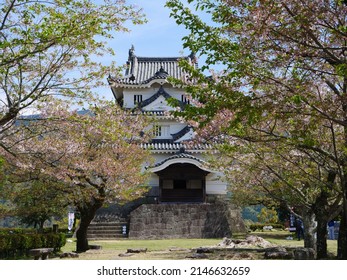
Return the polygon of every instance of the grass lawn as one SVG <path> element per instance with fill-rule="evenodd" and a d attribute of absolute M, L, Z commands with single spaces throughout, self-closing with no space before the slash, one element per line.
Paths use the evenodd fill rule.
<path fill-rule="evenodd" d="M 272 231 L 270 232 L 257 232 L 251 233 L 257 235 L 261 237 L 274 244 L 276 244 L 280 246 L 289 247 L 302 247 L 304 246 L 304 242 L 303 240 L 299 241 L 296 240 L 294 234 L 293 236 L 293 240 L 288 240 L 285 238 L 292 235 L 286 231 Z M 327 246 L 328 252 L 336 256 L 337 252 L 337 240 L 327 240 Z"/>
<path fill-rule="evenodd" d="M 90 241 L 89 245 L 102 245 L 102 250 L 88 250 L 87 252 L 79 254 L 79 259 L 86 260 L 113 260 L 117 259 L 132 260 L 150 260 L 171 259 L 176 260 L 181 259 L 185 259 L 192 254 L 189 249 L 207 246 L 215 246 L 223 240 L 221 239 L 174 239 L 152 240 L 139 240 L 124 239 L 120 240 L 104 240 Z M 262 237 L 270 242 L 280 246 L 291 247 L 303 247 L 305 242 L 301 241 L 285 239 L 292 234 L 286 231 L 272 231 L 270 232 L 256 232 L 250 233 Z M 147 252 L 124 257 L 119 255 L 126 253 L 127 249 L 133 249 L 136 248 L 147 248 Z M 68 239 L 68 241 L 62 249 L 63 252 L 71 252 L 75 250 L 76 244 L 74 239 Z M 335 255 L 337 250 L 337 240 L 328 240 L 328 251 Z M 210 259 L 228 259 L 233 258 L 224 252 L 222 252 L 211 257 Z M 246 235 L 236 235 L 232 238 L 239 239 L 243 239 Z M 253 258 L 257 258 L 256 255 L 250 257 Z"/>
<path fill-rule="evenodd" d="M 188 249 L 197 247 L 215 245 L 219 243 L 222 239 L 174 239 L 152 240 L 138 240 L 124 239 L 122 240 L 104 240 L 90 241 L 89 244 L 101 245 L 104 250 L 118 250 L 125 251 L 129 248 L 146 248 L 151 251 L 158 251 L 165 250 L 171 247 L 174 247 Z M 62 249 L 64 252 L 71 251 L 75 250 L 76 242 L 68 242 Z"/>
<path fill-rule="evenodd" d="M 191 248 L 217 245 L 222 239 L 174 239 L 152 240 L 138 240 L 124 239 L 122 240 L 104 240 L 90 241 L 89 245 L 101 245 L 103 250 L 90 250 L 80 255 L 79 259 L 109 260 L 116 259 L 136 259 L 140 260 L 153 259 L 184 259 Z M 147 253 L 136 254 L 132 256 L 124 258 L 118 255 L 124 253 L 129 249 L 133 249 L 135 248 L 147 248 Z M 75 250 L 76 244 L 74 239 L 68 239 L 66 245 L 62 248 L 62 252 L 70 252 Z"/>

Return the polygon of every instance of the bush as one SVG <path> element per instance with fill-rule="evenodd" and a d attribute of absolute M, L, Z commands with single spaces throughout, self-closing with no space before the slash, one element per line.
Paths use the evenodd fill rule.
<path fill-rule="evenodd" d="M 283 230 L 284 228 L 285 227 L 281 224 L 273 223 L 253 223 L 255 224 L 250 224 L 249 227 L 251 231 L 255 231 L 260 230 L 262 231 L 265 226 L 271 226 L 275 229 L 279 229 Z"/>
<path fill-rule="evenodd" d="M 278 221 L 278 215 L 277 211 L 273 208 L 270 209 L 265 207 L 263 208 L 262 208 L 260 212 L 257 216 L 259 222 L 262 223 L 277 223 Z"/>
<path fill-rule="evenodd" d="M 42 247 L 53 248 L 55 249 L 55 251 L 59 251 L 61 247 L 65 246 L 66 240 L 65 234 L 57 233 L 59 234 L 50 233 L 48 234 L 41 235 L 45 237 L 44 240 L 44 246 Z M 38 248 L 40 247 L 35 247 Z"/>
<path fill-rule="evenodd" d="M 61 233 L 44 233 L 40 234 L 36 233 L 14 233 L 12 230 L 11 232 L 4 234 L 4 232 L 0 232 L 0 257 L 5 258 L 12 258 L 23 257 L 27 256 L 27 252 L 31 249 L 36 248 L 54 248 L 54 251 L 58 251 L 65 245 L 66 241 L 65 234 Z"/>
<path fill-rule="evenodd" d="M 36 233 L 37 231 L 36 229 L 32 228 L 1 228 L 0 231 L 0 235 L 15 234 L 23 234 Z"/>

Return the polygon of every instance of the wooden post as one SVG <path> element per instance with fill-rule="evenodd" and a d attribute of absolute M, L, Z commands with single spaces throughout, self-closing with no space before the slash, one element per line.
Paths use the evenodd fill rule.
<path fill-rule="evenodd" d="M 58 233 L 58 224 L 53 224 L 53 233 Z"/>

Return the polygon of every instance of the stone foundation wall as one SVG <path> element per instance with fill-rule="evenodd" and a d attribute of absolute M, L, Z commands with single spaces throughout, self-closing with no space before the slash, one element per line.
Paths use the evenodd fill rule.
<path fill-rule="evenodd" d="M 130 213 L 130 219 L 129 238 L 138 239 L 153 239 L 176 238 L 217 238 L 230 237 L 233 231 L 239 231 L 235 225 L 243 224 L 242 220 L 236 222 L 232 220 L 232 216 L 239 218 L 241 216 L 234 213 L 239 210 L 231 210 L 223 204 L 143 204 Z"/>

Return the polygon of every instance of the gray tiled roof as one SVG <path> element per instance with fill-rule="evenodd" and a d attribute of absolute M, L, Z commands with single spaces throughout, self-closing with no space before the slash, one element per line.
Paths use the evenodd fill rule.
<path fill-rule="evenodd" d="M 179 79 L 184 76 L 183 70 L 179 67 L 178 63 L 180 59 L 186 59 L 190 61 L 196 65 L 196 59 L 194 54 L 184 57 L 146 57 L 136 56 L 134 53 L 134 48 L 132 47 L 129 51 L 129 57 L 127 63 L 127 69 L 123 78 L 115 78 L 111 76 L 109 78 L 109 83 L 114 83 L 119 86 L 134 85 L 144 85 L 155 79 L 166 79 L 168 76 Z"/>
<path fill-rule="evenodd" d="M 186 151 L 193 152 L 204 152 L 208 150 L 212 150 L 213 149 L 212 145 L 207 144 L 203 144 L 187 145 L 180 143 L 173 143 L 167 142 L 165 143 L 151 143 L 141 144 L 141 148 L 147 149 L 153 152 L 170 152 L 168 151 L 176 152 L 182 149 L 183 147 Z"/>
<path fill-rule="evenodd" d="M 151 110 L 138 110 L 140 111 L 133 110 L 132 113 L 133 114 L 135 115 L 138 114 L 150 116 L 160 117 L 164 117 L 168 119 L 170 119 L 174 118 L 171 113 L 172 112 L 167 111 L 159 110 L 161 111 Z M 135 109 L 137 109 L 136 107 Z"/>
<path fill-rule="evenodd" d="M 162 161 L 157 163 L 153 166 L 150 167 L 152 168 L 157 167 L 162 165 L 166 162 L 170 160 L 177 159 L 192 159 L 196 161 L 197 161 L 202 164 L 206 164 L 206 162 L 190 154 L 184 153 L 179 153 L 177 154 L 167 158 Z"/>

